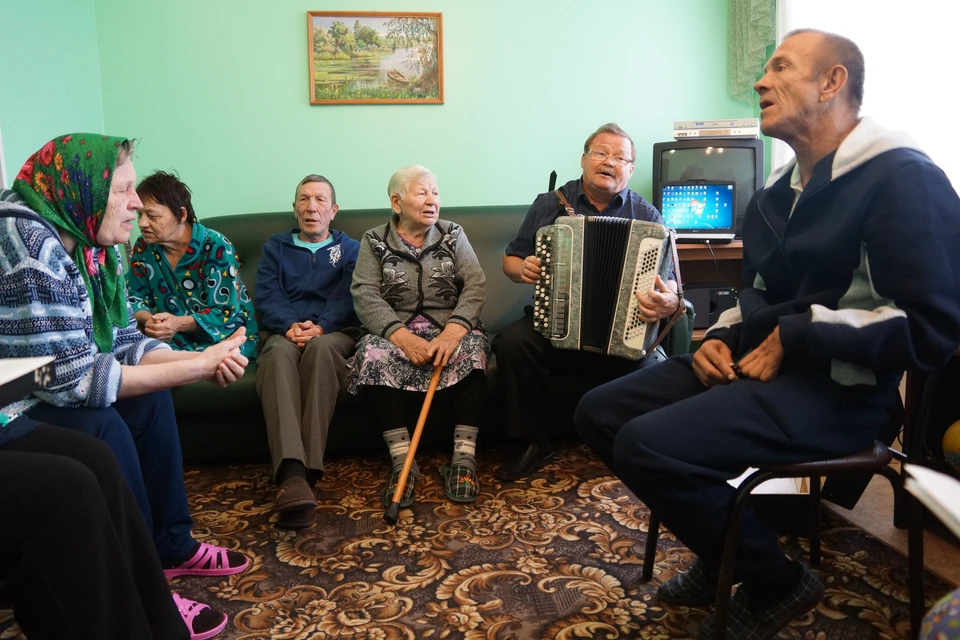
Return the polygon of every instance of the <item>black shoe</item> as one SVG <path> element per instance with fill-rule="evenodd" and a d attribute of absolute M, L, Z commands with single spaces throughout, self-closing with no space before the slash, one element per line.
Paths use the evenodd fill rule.
<path fill-rule="evenodd" d="M 814 574 L 804 568 L 804 573 L 798 586 L 780 602 L 763 609 L 755 609 L 744 590 L 740 588 L 732 595 L 728 612 L 727 631 L 726 637 L 732 640 L 771 640 L 795 619 L 816 608 L 825 593 L 825 587 Z M 716 637 L 714 618 L 712 614 L 701 624 L 699 636 L 701 640 L 712 640 Z"/>
<path fill-rule="evenodd" d="M 495 478 L 502 481 L 514 481 L 526 477 L 553 459 L 553 451 L 550 443 L 543 444 L 533 441 L 523 449 L 519 457 L 502 463 L 494 473 Z"/>
<path fill-rule="evenodd" d="M 676 606 L 686 606 L 691 607 L 711 604 L 716 600 L 718 576 L 707 569 L 703 562 L 698 558 L 687 573 L 679 574 L 659 587 L 657 594 L 661 602 Z"/>

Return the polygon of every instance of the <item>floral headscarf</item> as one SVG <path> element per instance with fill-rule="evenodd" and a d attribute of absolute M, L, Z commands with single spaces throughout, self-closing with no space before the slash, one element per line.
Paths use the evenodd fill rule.
<path fill-rule="evenodd" d="M 129 320 L 120 256 L 117 247 L 103 247 L 97 244 L 96 237 L 105 213 L 113 174 L 120 149 L 126 138 L 77 133 L 60 137 L 49 142 L 28 159 L 14 181 L 13 188 L 39 216 L 65 230 L 77 243 L 73 256 L 87 288 L 92 308 L 94 341 L 102 353 L 112 351 L 113 327 L 126 327 Z"/>

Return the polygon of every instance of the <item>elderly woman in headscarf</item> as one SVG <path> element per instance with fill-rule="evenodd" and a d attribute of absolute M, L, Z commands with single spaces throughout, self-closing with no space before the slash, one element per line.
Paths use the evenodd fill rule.
<path fill-rule="evenodd" d="M 349 366 L 348 391 L 357 394 L 362 388 L 369 397 L 391 458 L 391 466 L 380 498 L 385 506 L 390 505 L 409 446 L 407 406 L 422 403 L 435 366 L 443 366 L 437 396 L 452 395 L 455 422 L 453 460 L 441 470 L 446 496 L 456 502 L 475 502 L 480 491 L 475 458 L 475 448 L 485 389 L 485 368 L 490 347 L 479 317 L 485 300 L 485 276 L 464 231 L 458 224 L 439 219 L 440 199 L 436 178 L 423 166 L 408 166 L 396 172 L 389 181 L 388 194 L 394 214 L 387 223 L 364 233 L 351 287 L 356 314 L 369 334 L 361 338 Z M 415 461 L 399 505 L 408 507 L 414 500 L 418 468 Z"/>
<path fill-rule="evenodd" d="M 0 433 L 11 439 L 29 425 L 47 424 L 90 433 L 110 446 L 146 520 L 167 577 L 187 575 L 225 576 L 245 570 L 250 559 L 239 553 L 194 540 L 182 473 L 182 457 L 169 387 L 205 379 L 223 386 L 241 377 L 248 360 L 239 352 L 245 340 L 244 330 L 200 353 L 175 352 L 165 343 L 140 334 L 129 308 L 117 245 L 127 242 L 141 202 L 135 191 L 136 174 L 132 161 L 132 143 L 127 139 L 93 134 L 72 134 L 52 139 L 27 161 L 14 181 L 13 190 L 0 192 L 0 288 L 4 293 L 0 304 L 0 358 L 53 356 L 55 373 L 28 396 L 0 407 Z M 181 612 L 194 634 L 204 637 L 226 621 L 220 613 L 212 626 L 206 605 L 181 605 Z"/>
<path fill-rule="evenodd" d="M 240 264 L 233 246 L 222 234 L 207 228 L 198 221 L 191 200 L 191 191 L 177 176 L 159 171 L 143 179 L 136 190 L 143 204 L 138 221 L 141 234 L 133 249 L 127 280 L 129 299 L 135 317 L 147 336 L 168 342 L 177 350 L 200 351 L 225 339 L 241 327 L 245 327 L 247 339 L 240 352 L 249 359 L 255 357 L 258 337 L 253 305 L 239 274 Z"/>

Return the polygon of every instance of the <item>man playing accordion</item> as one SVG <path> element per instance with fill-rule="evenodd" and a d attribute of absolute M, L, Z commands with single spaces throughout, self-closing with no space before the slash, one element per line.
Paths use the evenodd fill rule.
<path fill-rule="evenodd" d="M 549 435 L 543 422 L 545 381 L 551 371 L 576 370 L 601 384 L 657 361 L 653 354 L 637 362 L 588 352 L 557 350 L 534 326 L 532 316 L 528 313 L 498 334 L 491 345 L 497 359 L 498 377 L 505 402 L 507 433 L 515 445 L 516 454 L 497 469 L 494 474 L 500 481 L 512 481 L 526 476 L 548 462 L 553 456 Z M 600 127 L 586 139 L 581 157 L 582 177 L 567 183 L 559 189 L 562 200 L 555 191 L 540 194 L 529 209 L 516 237 L 506 249 L 503 261 L 503 271 L 513 282 L 537 285 L 541 275 L 540 261 L 535 255 L 535 236 L 541 227 L 552 224 L 558 217 L 571 215 L 567 206 L 577 215 L 605 216 L 664 223 L 658 209 L 626 186 L 633 173 L 636 154 L 635 146 L 629 135 L 615 124 L 609 123 Z M 653 322 L 673 315 L 680 303 L 675 281 L 657 276 L 646 296 L 638 295 L 638 310 L 644 321 Z"/>

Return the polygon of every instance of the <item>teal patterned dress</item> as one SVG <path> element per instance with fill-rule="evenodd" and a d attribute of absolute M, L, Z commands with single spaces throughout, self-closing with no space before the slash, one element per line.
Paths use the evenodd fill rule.
<path fill-rule="evenodd" d="M 174 335 L 171 345 L 178 350 L 200 351 L 228 337 L 240 327 L 246 327 L 247 339 L 240 351 L 244 356 L 254 359 L 259 335 L 252 302 L 239 275 L 240 264 L 232 244 L 221 234 L 205 227 L 198 221 L 193 224 L 192 236 L 186 251 L 175 267 L 171 267 L 160 245 L 146 243 L 142 237 L 135 244 L 127 277 L 129 301 L 134 313 L 143 310 L 153 313 L 163 312 L 178 316 L 191 315 L 200 328 L 192 332 L 181 332 Z"/>

